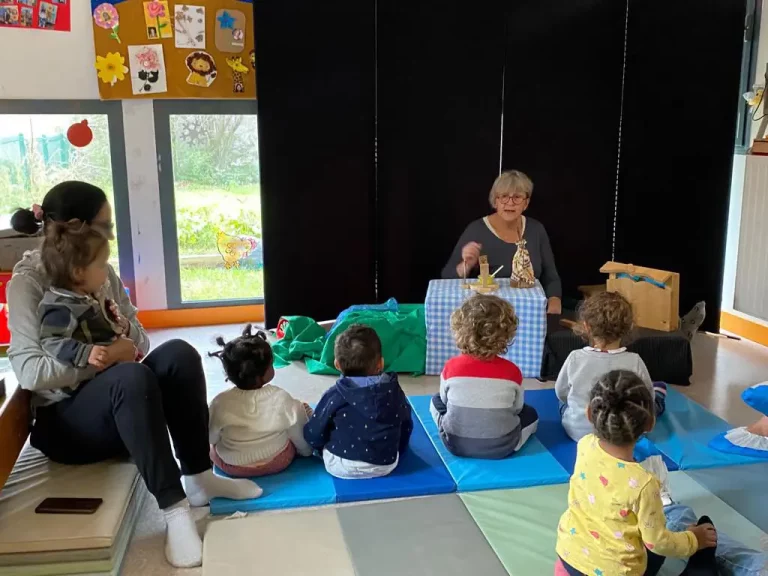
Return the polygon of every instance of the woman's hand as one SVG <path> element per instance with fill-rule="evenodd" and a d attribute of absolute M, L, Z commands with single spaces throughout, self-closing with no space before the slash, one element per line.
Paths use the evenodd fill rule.
<path fill-rule="evenodd" d="M 97 345 L 92 347 L 88 360 L 88 364 L 95 367 L 100 371 L 105 369 L 110 365 L 108 364 L 109 358 L 109 354 L 106 347 Z"/>
<path fill-rule="evenodd" d="M 547 310 L 547 314 L 560 315 L 562 312 L 562 300 L 558 297 L 550 297 L 548 300 Z"/>
<path fill-rule="evenodd" d="M 479 263 L 480 251 L 482 249 L 482 245 L 476 242 L 470 242 L 462 248 L 462 261 L 457 266 L 457 272 L 460 277 L 464 277 L 464 270 L 470 271 Z"/>
<path fill-rule="evenodd" d="M 124 337 L 120 337 L 107 347 L 108 361 L 106 366 L 121 362 L 134 362 L 137 356 L 137 350 L 133 341 Z"/>

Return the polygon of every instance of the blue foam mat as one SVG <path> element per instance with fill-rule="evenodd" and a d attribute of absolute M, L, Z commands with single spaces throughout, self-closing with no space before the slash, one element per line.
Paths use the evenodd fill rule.
<path fill-rule="evenodd" d="M 666 412 L 658 419 L 654 430 L 647 436 L 654 446 L 678 465 L 681 470 L 692 470 L 764 462 L 764 460 L 740 454 L 723 453 L 709 447 L 709 443 L 718 435 L 732 428 L 729 424 L 674 389 L 669 389 L 666 404 Z"/>
<path fill-rule="evenodd" d="M 736 467 L 714 468 L 687 471 L 688 475 L 739 513 L 763 531 L 768 533 L 768 499 L 765 494 L 768 486 L 768 463 L 764 463 Z"/>
<path fill-rule="evenodd" d="M 531 437 L 520 451 L 505 459 L 495 460 L 456 457 L 447 450 L 439 436 L 437 426 L 429 412 L 431 396 L 412 396 L 409 400 L 418 418 L 454 480 L 460 492 L 483 490 L 519 488 L 551 484 L 565 483 L 569 481 L 569 473 L 562 467 L 535 436 Z"/>
<path fill-rule="evenodd" d="M 347 502 L 451 493 L 456 491 L 456 485 L 430 440 L 419 419 L 414 416 L 414 426 L 407 450 L 401 455 L 398 466 L 390 475 L 380 478 L 360 480 L 345 480 L 334 478 L 333 481 L 338 502 Z"/>
<path fill-rule="evenodd" d="M 304 458 L 298 457 L 288 468 L 279 474 L 253 478 L 265 492 L 260 498 L 248 500 L 233 500 L 222 498 L 216 498 L 211 501 L 210 508 L 212 514 L 229 514 L 239 511 L 253 511 L 318 506 L 336 503 L 336 493 L 332 476 L 327 473 L 322 460 L 316 457 Z M 216 474 L 227 475 L 217 469 Z"/>
<path fill-rule="evenodd" d="M 525 402 L 537 410 L 539 417 L 539 422 L 536 436 L 557 461 L 572 475 L 574 469 L 577 450 L 577 444 L 566 433 L 562 425 L 559 407 L 559 401 L 553 388 L 546 390 L 525 390 Z M 635 460 L 640 461 L 654 455 L 661 455 L 670 471 L 674 471 L 679 468 L 674 462 L 659 451 L 647 438 L 643 438 L 637 444 L 635 451 Z"/>

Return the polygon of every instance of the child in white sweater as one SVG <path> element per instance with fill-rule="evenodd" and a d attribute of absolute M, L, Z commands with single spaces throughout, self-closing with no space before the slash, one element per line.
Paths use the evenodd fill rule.
<path fill-rule="evenodd" d="M 209 440 L 211 444 L 211 458 L 215 465 L 230 476 L 251 477 L 278 473 L 288 467 L 297 454 L 310 457 L 313 448 L 304 440 L 303 428 L 311 414 L 311 408 L 293 397 L 283 389 L 268 384 L 274 378 L 273 355 L 265 334 L 260 331 L 253 333 L 250 323 L 240 336 L 227 343 L 220 336 L 215 342 L 224 349 L 210 354 L 221 359 L 227 377 L 236 387 L 219 394 L 210 405 Z"/>
<path fill-rule="evenodd" d="M 562 423 L 567 434 L 575 441 L 593 432 L 594 428 L 586 414 L 591 391 L 599 378 L 611 371 L 620 370 L 633 372 L 643 381 L 654 400 L 656 417 L 661 416 L 665 409 L 667 387 L 665 383 L 652 381 L 644 361 L 636 354 L 621 346 L 622 339 L 628 336 L 633 326 L 633 312 L 631 304 L 619 293 L 603 292 L 586 299 L 580 310 L 580 322 L 578 328 L 589 341 L 590 345 L 582 349 L 571 352 L 559 373 L 555 388 L 557 396 L 561 402 Z"/>

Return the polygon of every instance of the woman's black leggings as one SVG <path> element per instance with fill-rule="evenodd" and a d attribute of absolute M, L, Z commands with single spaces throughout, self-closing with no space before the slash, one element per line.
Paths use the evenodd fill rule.
<path fill-rule="evenodd" d="M 166 508 L 186 498 L 180 480 L 180 471 L 172 454 L 169 431 L 184 475 L 197 474 L 210 468 L 208 436 L 208 411 L 205 378 L 200 356 L 192 346 L 182 340 L 173 340 L 161 345 L 150 353 L 142 363 L 123 363 L 110 368 L 79 387 L 74 396 L 49 406 L 38 408 L 30 442 L 54 461 L 66 464 L 88 464 L 127 454 L 132 457 L 149 490 L 156 498 L 160 508 Z"/>

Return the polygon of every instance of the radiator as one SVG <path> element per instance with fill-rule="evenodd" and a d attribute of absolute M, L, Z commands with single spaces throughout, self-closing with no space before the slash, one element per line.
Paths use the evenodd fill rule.
<path fill-rule="evenodd" d="M 768 156 L 747 156 L 741 216 L 737 265 L 733 306 L 736 311 L 764 320 L 768 321 Z"/>

